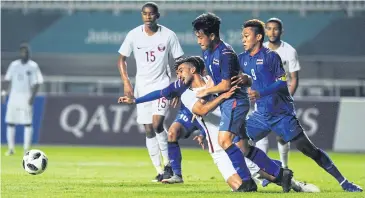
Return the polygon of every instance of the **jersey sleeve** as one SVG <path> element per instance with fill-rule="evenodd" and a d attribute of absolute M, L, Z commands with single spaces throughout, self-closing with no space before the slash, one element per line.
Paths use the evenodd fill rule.
<path fill-rule="evenodd" d="M 221 78 L 226 80 L 231 79 L 232 76 L 234 75 L 233 72 L 238 65 L 238 62 L 236 54 L 232 51 L 228 50 L 227 51 L 223 51 L 221 56 L 220 59 L 221 77 Z"/>
<path fill-rule="evenodd" d="M 180 80 L 178 80 L 172 83 L 167 87 L 161 90 L 161 96 L 166 98 L 170 100 L 174 98 L 175 97 L 179 97 L 187 88 L 187 86 Z"/>
<path fill-rule="evenodd" d="M 268 63 L 270 68 L 273 73 L 274 77 L 279 80 L 286 81 L 286 74 L 284 69 L 283 66 L 280 56 L 275 52 L 271 52 L 271 54 L 269 56 L 269 63 Z"/>
<path fill-rule="evenodd" d="M 289 72 L 295 72 L 300 70 L 300 66 L 298 58 L 298 55 L 295 49 L 294 49 L 292 53 L 290 53 L 289 64 Z"/>
<path fill-rule="evenodd" d="M 8 68 L 4 79 L 7 81 L 10 81 L 12 77 L 14 68 L 12 67 L 14 67 L 14 63 L 12 62 L 9 66 Z"/>
<path fill-rule="evenodd" d="M 43 84 L 44 80 L 43 76 L 38 65 L 38 64 L 35 63 L 36 66 L 34 70 L 34 75 L 33 75 L 34 77 L 32 79 L 32 86 L 36 84 Z"/>
<path fill-rule="evenodd" d="M 129 32 L 126 37 L 121 46 L 119 50 L 118 49 L 119 54 L 123 55 L 124 56 L 129 57 L 131 54 L 133 50 L 133 43 L 132 32 Z"/>
<path fill-rule="evenodd" d="M 170 46 L 170 52 L 171 54 L 174 59 L 178 58 L 184 55 L 184 53 L 178 39 L 177 35 L 173 32 L 172 33 L 169 44 Z"/>

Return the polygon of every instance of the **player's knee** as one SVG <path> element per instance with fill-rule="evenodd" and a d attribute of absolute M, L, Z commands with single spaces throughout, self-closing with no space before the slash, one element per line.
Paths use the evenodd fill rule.
<path fill-rule="evenodd" d="M 218 142 L 220 146 L 224 149 L 226 149 L 230 146 L 232 145 L 232 140 L 230 138 L 224 137 L 222 137 L 218 139 Z"/>
<path fill-rule="evenodd" d="M 169 142 L 173 142 L 177 141 L 178 134 L 179 134 L 177 129 L 173 127 L 170 127 L 170 128 L 168 132 L 168 140 Z"/>
<path fill-rule="evenodd" d="M 153 129 L 156 133 L 160 133 L 164 131 L 163 123 L 156 122 L 158 123 L 153 123 L 152 125 Z"/>
<path fill-rule="evenodd" d="M 155 131 L 154 133 L 153 129 L 151 125 L 145 125 L 145 130 L 147 139 L 148 138 L 152 138 L 156 136 Z"/>

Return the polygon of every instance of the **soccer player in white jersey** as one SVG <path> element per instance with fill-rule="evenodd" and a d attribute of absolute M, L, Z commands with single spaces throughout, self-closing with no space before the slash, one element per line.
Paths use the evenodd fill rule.
<path fill-rule="evenodd" d="M 20 59 L 14 61 L 10 64 L 5 76 L 5 81 L 8 81 L 10 84 L 10 90 L 5 120 L 7 124 L 7 135 L 8 149 L 6 155 L 13 155 L 15 152 L 15 125 L 24 125 L 24 152 L 28 151 L 30 147 L 32 139 L 32 106 L 36 95 L 38 91 L 39 85 L 43 83 L 43 77 L 37 63 L 30 59 L 30 50 L 27 44 L 22 44 L 20 47 Z"/>
<path fill-rule="evenodd" d="M 129 32 L 119 50 L 120 55 L 119 60 L 119 69 L 124 86 L 124 95 L 132 97 L 137 97 L 142 96 L 152 91 L 164 88 L 170 84 L 171 72 L 168 61 L 170 55 L 176 60 L 184 54 L 177 37 L 175 33 L 169 29 L 157 23 L 160 16 L 159 10 L 157 4 L 153 2 L 148 2 L 142 6 L 142 19 L 144 24 L 137 27 Z M 171 177 L 173 173 L 169 163 L 167 145 L 167 133 L 163 126 L 165 116 L 168 110 L 169 102 L 165 97 L 160 99 L 150 102 L 137 105 L 137 123 L 144 125 L 146 133 L 146 144 L 151 160 L 157 171 L 157 175 L 153 181 L 158 182 L 164 179 Z M 133 51 L 136 62 L 137 70 L 134 91 L 127 72 L 127 67 L 126 58 L 130 56 Z M 162 169 L 161 154 L 162 154 L 164 169 Z"/>
<path fill-rule="evenodd" d="M 277 18 L 270 18 L 265 25 L 266 30 L 266 34 L 269 40 L 262 45 L 278 53 L 282 61 L 285 70 L 289 77 L 288 86 L 289 84 L 289 91 L 292 96 L 294 95 L 299 83 L 299 75 L 300 65 L 298 60 L 298 56 L 296 50 L 288 43 L 281 40 L 281 36 L 283 32 L 283 24 L 281 20 Z M 278 145 L 278 149 L 280 156 L 280 160 L 282 164 L 282 167 L 287 168 L 288 166 L 288 158 L 290 147 L 290 143 L 286 143 L 279 137 L 277 137 Z M 262 150 L 266 153 L 268 152 L 269 143 L 267 136 L 256 143 L 256 146 Z"/>

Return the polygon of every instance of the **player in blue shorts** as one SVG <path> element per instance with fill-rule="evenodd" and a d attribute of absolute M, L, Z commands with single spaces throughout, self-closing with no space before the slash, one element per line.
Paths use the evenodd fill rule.
<path fill-rule="evenodd" d="M 354 192 L 360 192 L 363 190 L 359 186 L 349 182 L 339 171 L 335 165 L 324 151 L 316 147 L 309 139 L 305 133 L 296 116 L 293 99 L 288 90 L 286 79 L 286 75 L 279 55 L 275 52 L 263 47 L 263 43 L 265 35 L 263 22 L 255 19 L 244 22 L 242 36 L 242 40 L 245 52 L 239 55 L 239 60 L 242 71 L 250 75 L 253 80 L 251 87 L 248 90 L 250 100 L 255 101 L 256 105 L 255 109 L 251 115 L 247 118 L 246 126 L 247 134 L 253 141 L 257 141 L 268 135 L 269 132 L 273 131 L 285 141 L 295 143 L 297 149 L 307 156 L 313 159 L 316 163 L 337 180 L 345 191 Z"/>
<path fill-rule="evenodd" d="M 213 13 L 206 13 L 197 17 L 192 23 L 194 32 L 197 38 L 197 42 L 203 51 L 203 57 L 205 64 L 206 71 L 213 81 L 215 86 L 203 90 L 197 93 L 197 97 L 201 98 L 213 94 L 221 94 L 231 89 L 231 78 L 239 74 L 240 68 L 237 56 L 232 47 L 220 39 L 219 35 L 221 19 Z M 229 99 L 220 104 L 221 115 L 222 113 L 219 129 L 218 141 L 220 146 L 225 150 L 231 160 L 233 165 L 244 182 L 251 180 L 250 174 L 246 165 L 244 157 L 240 148 L 235 145 L 232 141 L 235 136 L 241 138 L 242 144 L 248 145 L 245 129 L 245 122 L 246 116 L 249 110 L 249 103 L 246 88 L 242 87 Z M 278 168 L 276 163 L 269 158 L 264 152 L 252 146 L 245 150 L 244 155 L 256 164 L 262 169 L 266 167 L 265 171 L 279 179 L 283 188 L 284 192 L 288 192 L 290 188 L 292 173 L 289 169 L 282 169 Z"/>

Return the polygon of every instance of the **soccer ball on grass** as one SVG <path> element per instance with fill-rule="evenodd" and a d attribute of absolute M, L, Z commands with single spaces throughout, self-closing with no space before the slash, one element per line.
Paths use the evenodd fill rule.
<path fill-rule="evenodd" d="M 48 162 L 48 159 L 44 152 L 34 149 L 25 153 L 22 163 L 24 170 L 30 174 L 35 175 L 41 174 L 42 173 L 46 170 Z"/>

